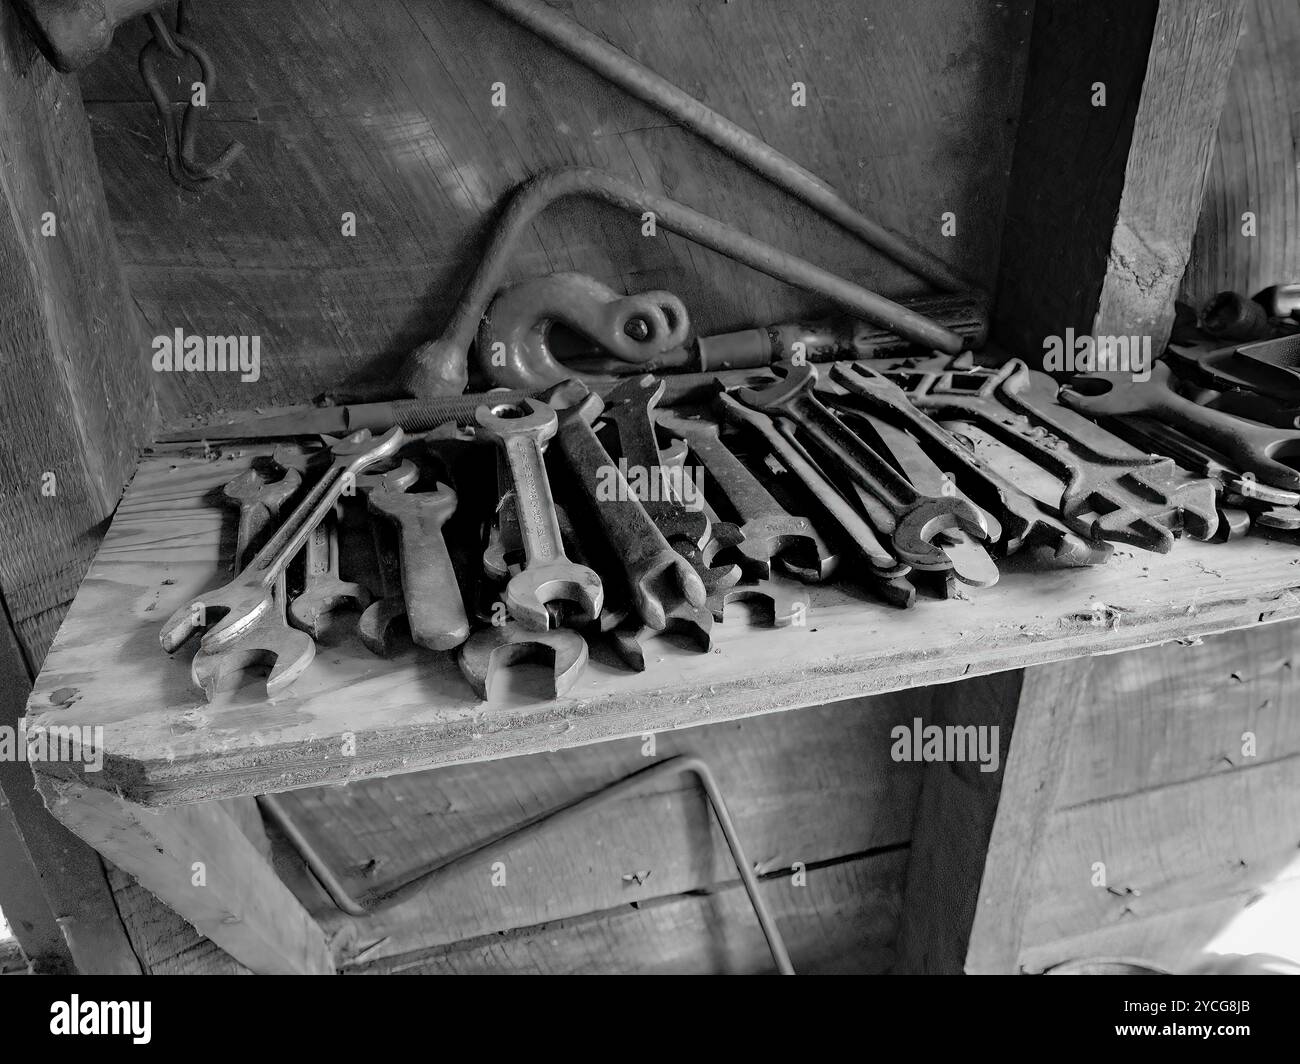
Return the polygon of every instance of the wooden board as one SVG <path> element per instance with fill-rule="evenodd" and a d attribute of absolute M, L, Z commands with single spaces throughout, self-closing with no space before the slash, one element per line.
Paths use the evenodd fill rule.
<path fill-rule="evenodd" d="M 212 462 L 178 452 L 146 459 L 126 496 L 28 703 L 32 724 L 104 725 L 105 771 L 84 777 L 91 786 L 118 788 L 135 802 L 163 805 L 246 795 L 568 747 L 935 683 L 1079 656 L 1107 653 L 1300 616 L 1300 553 L 1293 544 L 1250 539 L 1222 546 L 1185 542 L 1165 557 L 1121 549 L 1109 564 L 1090 570 L 1034 572 L 1009 564 L 999 585 L 957 601 L 924 601 L 906 615 L 848 586 L 815 588 L 805 629 L 758 629 L 730 620 L 718 628 L 714 653 L 700 654 L 659 639 L 645 674 L 633 674 L 595 660 L 569 696 L 553 702 L 483 704 L 473 697 L 450 656 L 412 649 L 390 661 L 377 660 L 354 642 L 324 648 L 291 693 L 269 703 L 252 682 L 208 705 L 189 680 L 189 648 L 168 657 L 157 647 L 158 628 L 171 611 L 225 577 L 220 548 L 230 540 L 232 514 L 204 500 L 239 470 L 252 452 Z M 40 772 L 71 773 L 73 765 L 41 764 Z"/>
<path fill-rule="evenodd" d="M 797 861 L 809 868 L 859 855 L 907 848 L 922 765 L 890 759 L 892 727 L 932 716 L 928 690 L 832 704 L 795 715 L 780 714 L 657 735 L 652 751 L 641 738 L 507 760 L 465 765 L 280 795 L 278 800 L 354 898 L 388 888 L 657 761 L 686 752 L 710 765 L 750 860 L 766 873 L 788 872 Z M 362 919 L 341 915 L 300 867 L 280 873 L 326 931 L 340 967 L 357 955 L 368 961 L 627 905 L 644 906 L 663 898 L 711 890 L 736 878 L 734 862 L 693 777 L 685 775 L 664 781 L 596 810 L 571 826 L 549 826 L 502 857 L 505 882 L 494 882 L 490 863 L 470 858 L 413 899 Z"/>
<path fill-rule="evenodd" d="M 1300 109 L 1300 8 L 1290 0 L 1248 0 L 1237 61 L 1233 65 L 1188 268 L 1182 283 L 1181 296 L 1199 309 L 1217 292 L 1230 289 L 1250 295 L 1269 285 L 1300 280 Z M 1256 215 L 1256 235 L 1243 234 L 1243 216 L 1248 210 Z"/>
<path fill-rule="evenodd" d="M 606 168 L 888 294 L 919 293 L 924 285 L 727 157 L 475 0 L 344 2 L 233 0 L 192 8 L 188 32 L 213 55 L 220 81 L 199 135 L 204 159 L 237 137 L 247 149 L 227 180 L 196 194 L 177 191 L 159 161 L 157 118 L 136 76 L 136 56 L 146 35 L 138 19 L 120 30 L 111 53 L 82 77 L 131 290 L 153 334 L 253 334 L 262 337 L 262 378 L 250 385 L 220 374 L 170 374 L 158 384 L 164 415 L 308 400 L 358 372 L 387 380 L 400 357 L 442 328 L 506 191 L 545 167 L 580 164 Z M 645 0 L 634 6 L 579 0 L 563 11 L 822 176 L 853 204 L 942 257 L 986 289 L 993 282 L 1031 5 L 972 5 L 967 0 L 751 2 L 707 5 Z M 676 237 L 641 238 L 639 221 L 604 207 L 570 201 L 539 219 L 511 265 L 511 279 L 576 268 L 629 291 L 668 287 L 685 297 L 697 328 L 707 332 L 777 321 L 826 306 Z M 807 107 L 790 106 L 794 81 L 807 85 Z M 957 215 L 957 236 L 940 235 L 943 212 Z M 357 215 L 356 237 L 340 234 L 345 211 Z M 506 86 L 506 107 L 491 106 L 492 85 Z"/>
<path fill-rule="evenodd" d="M 554 922 L 344 969 L 345 974 L 757 974 L 774 972 L 774 964 L 743 889 L 735 882 L 705 896 L 667 898 L 648 905 L 626 906 L 577 919 Z M 889 969 L 906 856 L 898 853 L 838 863 L 809 871 L 806 887 L 794 888 L 788 878 L 769 878 L 760 885 L 798 974 L 879 974 Z"/>

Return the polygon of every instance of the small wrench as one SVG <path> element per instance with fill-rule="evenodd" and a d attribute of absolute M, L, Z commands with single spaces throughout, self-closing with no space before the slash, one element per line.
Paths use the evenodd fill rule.
<path fill-rule="evenodd" d="M 239 507 L 234 568 L 236 572 L 243 568 L 248 552 L 260 546 L 259 539 L 282 507 L 301 487 L 301 474 L 295 469 L 283 467 L 283 475 L 279 480 L 267 483 L 254 469 L 247 470 L 226 484 L 223 489 L 223 497 Z"/>
<path fill-rule="evenodd" d="M 208 621 L 207 612 L 225 613 L 203 636 L 203 646 L 211 651 L 231 642 L 271 608 L 271 594 L 288 565 L 314 529 L 333 508 L 344 489 L 359 472 L 395 453 L 402 444 L 403 431 L 395 427 L 381 437 L 341 441 L 334 445 L 334 460 L 321 478 L 255 556 L 233 580 L 185 604 L 166 621 L 159 636 L 164 651 L 172 652 Z"/>
<path fill-rule="evenodd" d="M 761 389 L 741 389 L 738 396 L 745 405 L 786 416 L 808 435 L 811 441 L 851 479 L 879 501 L 888 512 L 893 527 L 880 530 L 889 534 L 894 556 L 918 569 L 941 570 L 952 568 L 952 561 L 934 540 L 947 530 L 960 529 L 978 541 L 988 541 L 988 529 L 979 510 L 964 498 L 922 495 L 884 458 L 843 423 L 812 393 L 817 376 L 813 365 L 792 366 L 787 377 Z"/>
<path fill-rule="evenodd" d="M 493 625 L 475 632 L 459 649 L 458 663 L 462 673 L 480 699 L 488 700 L 498 673 L 510 666 L 527 662 L 549 665 L 553 668 L 554 684 L 552 698 L 558 698 L 572 688 L 582 674 L 588 659 L 587 643 L 581 634 L 564 628 L 542 631 L 527 629 L 513 621 L 502 625 Z"/>
<path fill-rule="evenodd" d="M 565 404 L 558 410 L 559 428 L 556 438 L 559 453 L 623 571 L 637 612 L 647 626 L 657 631 L 666 627 L 668 612 L 681 604 L 702 607 L 706 594 L 702 580 L 690 563 L 672 548 L 636 498 L 592 428 L 604 405 L 599 395 L 574 393 L 573 382 L 566 382 L 547 394 L 553 403 Z"/>
<path fill-rule="evenodd" d="M 475 416 L 482 435 L 498 444 L 505 454 L 525 553 L 525 568 L 511 577 L 505 592 L 505 602 L 513 618 L 527 628 L 544 631 L 552 625 L 548 604 L 564 602 L 573 606 L 572 626 L 579 627 L 591 622 L 600 612 L 604 596 L 602 581 L 593 569 L 570 560 L 566 555 L 543 456 L 544 444 L 556 435 L 559 423 L 555 410 L 536 399 L 526 399 L 523 409 L 479 407 Z"/>
<path fill-rule="evenodd" d="M 317 639 L 321 637 L 323 619 L 334 610 L 349 604 L 362 612 L 369 606 L 372 597 L 369 591 L 359 583 L 342 580 L 339 574 L 339 534 L 337 517 L 331 513 L 311 533 L 304 548 L 304 586 L 302 591 L 289 605 L 288 614 L 293 624 Z"/>
<path fill-rule="evenodd" d="M 437 650 L 448 650 L 460 645 L 469 637 L 470 627 L 456 573 L 442 532 L 443 526 L 455 513 L 458 496 L 449 488 L 439 483 L 432 492 L 409 492 L 398 485 L 388 484 L 370 491 L 367 499 L 369 510 L 394 522 L 399 528 L 401 581 L 412 641 L 418 645 Z"/>
<path fill-rule="evenodd" d="M 738 547 L 739 553 L 753 564 L 759 577 L 770 576 L 771 559 L 781 553 L 809 554 L 807 567 L 817 579 L 826 579 L 834 569 L 837 558 L 807 518 L 790 515 L 721 440 L 718 425 L 711 422 L 661 414 L 658 421 L 666 430 L 687 440 L 688 446 L 709 472 L 739 517 L 743 538 Z"/>

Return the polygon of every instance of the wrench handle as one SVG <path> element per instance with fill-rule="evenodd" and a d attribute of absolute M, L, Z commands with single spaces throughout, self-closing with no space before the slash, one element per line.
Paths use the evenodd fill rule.
<path fill-rule="evenodd" d="M 536 439 L 525 436 L 509 436 L 502 439 L 501 444 L 504 449 L 514 491 L 515 506 L 528 565 L 565 559 L 561 532 L 540 444 Z"/>
<path fill-rule="evenodd" d="M 904 478 L 873 448 L 836 417 L 827 407 L 814 397 L 806 394 L 790 406 L 790 414 L 797 425 L 806 430 L 813 441 L 848 474 L 850 478 L 877 498 L 896 516 L 921 498 L 920 493 Z"/>
<path fill-rule="evenodd" d="M 460 645 L 469 636 L 469 625 L 455 570 L 442 533 L 443 518 L 430 515 L 414 515 L 403 520 L 399 525 L 402 587 L 412 639 L 416 644 L 438 650 L 448 650 Z"/>

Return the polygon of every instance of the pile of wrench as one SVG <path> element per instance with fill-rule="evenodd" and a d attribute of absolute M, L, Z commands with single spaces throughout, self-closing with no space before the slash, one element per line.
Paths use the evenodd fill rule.
<path fill-rule="evenodd" d="M 778 627 L 805 626 L 811 586 L 832 578 L 864 586 L 886 603 L 906 609 L 918 596 L 961 596 L 999 580 L 997 559 L 1021 552 L 1040 567 L 1104 563 L 1117 543 L 1167 553 L 1178 536 L 1223 540 L 1238 531 L 1224 509 L 1243 490 L 1271 500 L 1282 491 L 1185 467 L 1070 408 L 1079 396 L 1016 359 L 990 369 L 969 355 L 779 366 L 738 384 L 719 382 L 708 407 L 659 408 L 666 381 L 652 375 L 624 378 L 601 395 L 574 378 L 532 397 L 484 395 L 466 428 L 451 420 L 429 432 L 324 437 L 320 450 L 278 446 L 263 469 L 248 470 L 225 487 L 226 499 L 239 506 L 236 577 L 175 611 L 160 637 L 169 652 L 205 628 L 191 675 L 209 697 L 252 664 L 270 664 L 268 695 L 282 693 L 310 664 L 325 618 L 343 606 L 361 610 L 356 630 L 367 649 L 386 657 L 403 644 L 402 627 L 417 646 L 456 653 L 462 674 L 484 699 L 498 670 L 525 659 L 552 665 L 556 698 L 571 689 L 598 643 L 632 670 L 646 668 L 645 639 L 669 630 L 704 651 L 733 600 L 758 600 Z"/>

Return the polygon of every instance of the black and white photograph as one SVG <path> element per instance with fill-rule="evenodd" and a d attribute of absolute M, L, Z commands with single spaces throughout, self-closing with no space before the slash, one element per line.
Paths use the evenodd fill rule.
<path fill-rule="evenodd" d="M 1300 2 L 1274 0 L 0 0 L 0 973 L 33 977 L 0 985 L 34 1038 L 166 1048 L 187 991 L 125 976 L 398 975 L 484 976 L 954 975 L 1019 976 L 1017 983 L 881 981 L 877 1008 L 1033 998 L 1069 1007 L 1082 1045 L 1256 1044 L 1274 1021 L 1272 982 L 1225 977 L 1300 974 Z M 425 996 L 356 981 L 318 992 L 316 1011 Z M 270 1002 L 255 980 L 204 982 L 231 1011 Z M 1186 978 L 1058 982 L 1058 975 Z"/>

